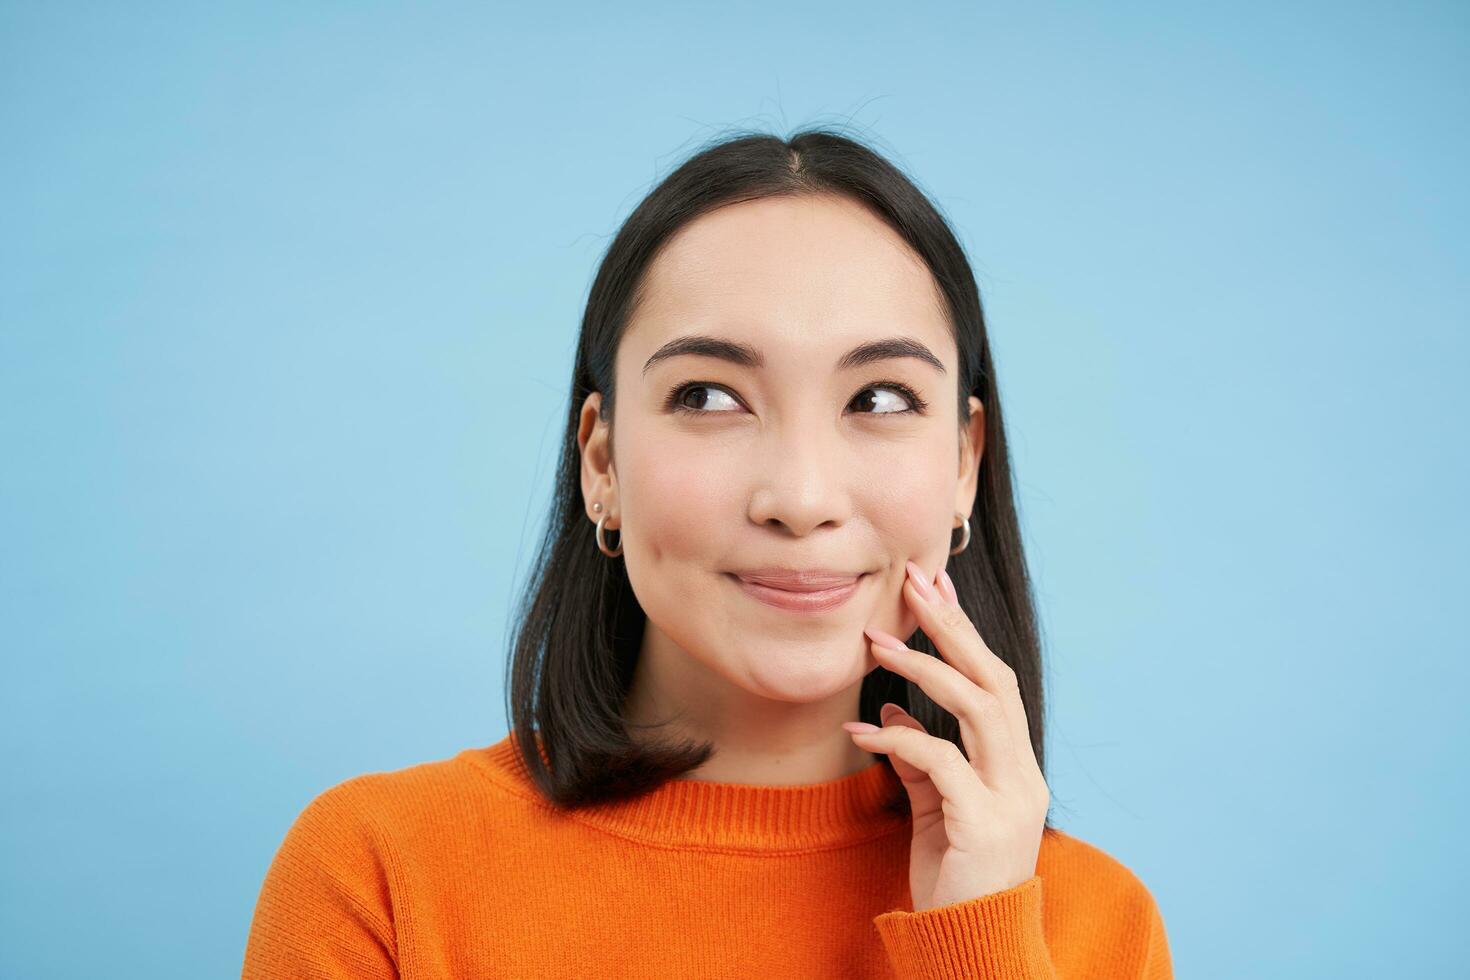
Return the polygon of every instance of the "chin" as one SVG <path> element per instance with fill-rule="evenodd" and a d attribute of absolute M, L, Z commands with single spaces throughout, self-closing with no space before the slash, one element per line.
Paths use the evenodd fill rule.
<path fill-rule="evenodd" d="M 743 661 L 739 674 L 750 679 L 756 694 L 778 700 L 800 703 L 816 702 L 837 695 L 865 677 L 863 644 L 848 637 L 828 642 L 768 640 L 738 652 L 737 656 Z"/>

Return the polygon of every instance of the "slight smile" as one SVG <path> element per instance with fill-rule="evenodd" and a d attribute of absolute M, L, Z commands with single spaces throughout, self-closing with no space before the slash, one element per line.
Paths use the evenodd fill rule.
<path fill-rule="evenodd" d="M 780 587 L 762 582 L 749 580 L 734 573 L 726 573 L 747 595 L 769 605 L 786 611 L 812 613 L 828 611 L 845 603 L 856 591 L 868 573 L 859 574 L 844 583 L 814 588 L 810 586 L 801 587 L 796 583 L 785 583 L 792 587 Z"/>

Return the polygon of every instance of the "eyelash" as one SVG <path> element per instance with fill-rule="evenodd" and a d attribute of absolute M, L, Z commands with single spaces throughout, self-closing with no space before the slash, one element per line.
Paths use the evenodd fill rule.
<path fill-rule="evenodd" d="M 894 412 L 882 412 L 860 413 L 879 416 L 892 415 L 924 414 L 928 406 L 926 402 L 909 386 L 901 382 L 893 381 L 877 381 L 866 386 L 857 393 L 871 389 L 884 388 L 896 391 L 905 397 L 913 407 Z M 665 403 L 666 409 L 692 415 L 704 414 L 708 415 L 727 414 L 720 412 L 711 412 L 686 407 L 681 404 L 682 398 L 687 391 L 697 388 L 716 388 L 725 392 L 735 398 L 734 393 L 724 386 L 716 383 L 694 381 L 680 384 L 671 389 Z"/>

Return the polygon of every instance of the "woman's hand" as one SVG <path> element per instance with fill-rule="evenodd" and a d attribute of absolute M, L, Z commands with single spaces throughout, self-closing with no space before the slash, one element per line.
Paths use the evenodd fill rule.
<path fill-rule="evenodd" d="M 930 735 L 920 722 L 894 704 L 884 704 L 882 729 L 854 721 L 843 724 L 859 747 L 889 756 L 909 795 L 913 820 L 909 878 L 915 911 L 960 902 L 1015 887 L 1034 876 L 1050 794 L 1035 757 L 1014 671 L 989 649 L 959 604 L 950 577 L 942 570 L 935 584 L 911 560 L 902 593 L 943 660 L 907 648 L 895 637 L 871 626 L 865 630 L 878 664 L 915 682 L 933 701 L 957 717 L 968 759 L 953 742 Z"/>

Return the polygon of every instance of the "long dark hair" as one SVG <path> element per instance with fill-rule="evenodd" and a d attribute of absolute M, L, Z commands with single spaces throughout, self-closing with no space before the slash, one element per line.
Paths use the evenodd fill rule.
<path fill-rule="evenodd" d="M 1016 512 L 1000 401 L 977 286 L 962 247 L 937 209 L 901 170 L 858 140 L 828 129 L 807 129 L 786 138 L 748 131 L 708 143 L 655 186 L 622 224 L 599 266 L 582 320 L 550 519 L 518 612 L 508 686 L 512 732 L 518 754 L 547 800 L 567 810 L 637 795 L 701 766 L 715 750 L 712 744 L 634 742 L 622 717 L 646 618 L 634 595 L 623 562 L 599 551 L 580 491 L 579 410 L 590 392 L 602 392 L 602 416 L 611 424 L 615 416 L 614 360 L 623 332 L 641 297 L 647 270 L 661 247 L 682 225 L 721 206 L 765 197 L 840 194 L 864 204 L 891 226 L 928 265 L 946 301 L 959 359 L 958 419 L 963 426 L 972 393 L 985 405 L 985 434 L 969 545 L 947 565 L 962 605 L 992 650 L 1016 672 L 1037 760 L 1044 766 L 1044 706 L 1040 640 Z M 933 734 L 964 748 L 957 720 L 906 679 L 879 666 L 861 682 L 860 719 L 876 724 L 885 700 L 905 708 Z M 933 643 L 919 630 L 908 645 L 935 656 Z M 892 809 L 907 811 L 907 795 L 900 791 Z"/>

